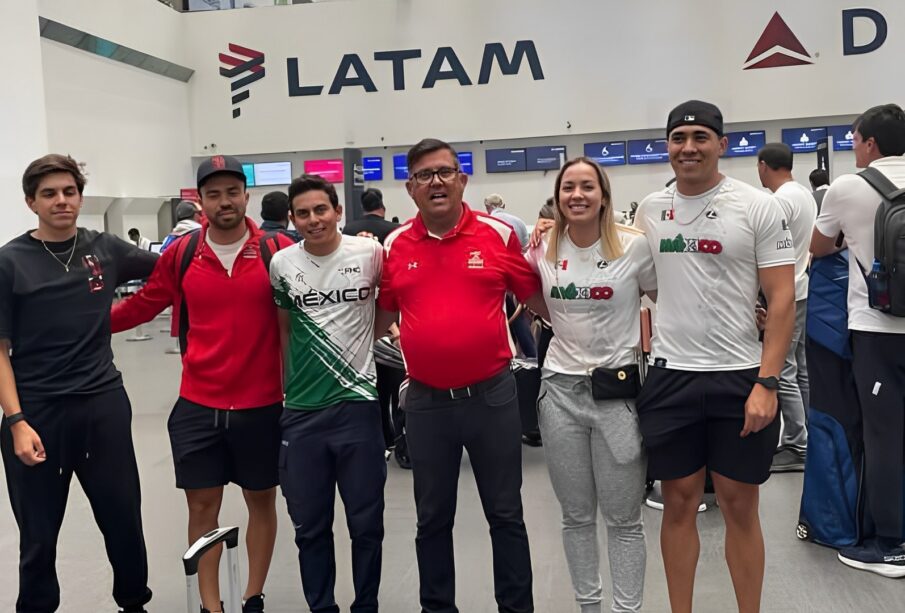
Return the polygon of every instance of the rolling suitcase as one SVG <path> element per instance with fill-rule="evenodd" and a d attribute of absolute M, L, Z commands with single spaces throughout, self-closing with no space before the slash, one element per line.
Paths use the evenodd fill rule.
<path fill-rule="evenodd" d="M 222 527 L 205 534 L 189 547 L 183 556 L 183 563 L 186 576 L 187 594 L 187 613 L 199 613 L 201 605 L 198 582 L 198 567 L 201 557 L 212 548 L 221 543 L 225 544 L 227 556 L 228 574 L 228 598 L 224 601 L 223 613 L 242 613 L 242 604 L 238 560 L 239 527 Z"/>

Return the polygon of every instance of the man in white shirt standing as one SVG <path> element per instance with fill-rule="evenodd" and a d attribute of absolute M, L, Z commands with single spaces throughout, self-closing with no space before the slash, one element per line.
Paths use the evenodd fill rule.
<path fill-rule="evenodd" d="M 905 550 L 901 545 L 903 538 L 903 461 L 905 430 L 905 319 L 870 308 L 865 274 L 870 272 L 874 261 L 875 215 L 881 200 L 880 194 L 861 176 L 846 175 L 837 178 L 827 190 L 811 241 L 811 250 L 816 258 L 835 252 L 838 233 L 843 232 L 850 252 L 849 265 L 848 311 L 853 353 L 853 371 L 862 413 L 865 459 L 864 488 L 868 511 L 875 525 L 875 536 L 866 539 L 861 546 L 842 549 L 838 558 L 849 566 L 891 577 L 905 577 Z M 905 187 L 905 113 L 896 103 L 870 108 L 855 121 L 853 147 L 857 167 L 876 170 L 896 187 Z"/>
<path fill-rule="evenodd" d="M 767 479 L 780 428 L 776 419 L 778 380 L 788 349 L 794 322 L 794 254 L 791 237 L 780 208 L 771 196 L 719 173 L 718 160 L 727 147 L 721 112 L 712 104 L 694 100 L 679 105 L 669 114 L 666 131 L 670 161 L 677 179 L 674 185 L 646 197 L 636 211 L 636 226 L 645 231 L 653 255 L 658 281 L 658 309 L 649 374 L 636 404 L 647 453 L 649 478 L 661 480 L 664 508 L 660 539 L 672 613 L 690 613 L 700 546 L 695 519 L 704 490 L 706 470 L 710 470 L 726 526 L 725 553 L 741 613 L 759 612 L 765 563 L 764 547 L 758 512 L 760 484 Z M 760 346 L 753 308 L 761 286 L 769 304 L 764 341 Z"/>
<path fill-rule="evenodd" d="M 758 153 L 757 169 L 762 185 L 771 191 L 782 208 L 791 233 L 795 256 L 795 325 L 789 350 L 780 377 L 779 401 L 783 424 L 781 439 L 772 463 L 771 472 L 803 472 L 807 446 L 806 410 L 809 403 L 809 389 L 805 350 L 808 285 L 809 243 L 817 213 L 816 202 L 810 190 L 795 181 L 792 176 L 793 156 L 791 149 L 785 143 L 768 143 Z"/>

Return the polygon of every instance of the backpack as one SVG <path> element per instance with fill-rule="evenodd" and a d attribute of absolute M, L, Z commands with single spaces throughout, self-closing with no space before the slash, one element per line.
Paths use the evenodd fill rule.
<path fill-rule="evenodd" d="M 179 263 L 177 283 L 180 288 L 185 274 L 197 252 L 201 234 L 200 229 L 196 229 L 182 236 L 176 243 L 177 254 L 176 259 Z M 269 232 L 262 235 L 259 239 L 259 246 L 262 260 L 265 270 L 269 272 L 269 267 L 274 253 L 282 248 L 276 232 Z M 189 325 L 188 321 L 187 304 L 183 296 L 181 298 L 178 316 L 178 332 L 180 353 L 184 356 L 187 349 L 187 336 Z"/>
<path fill-rule="evenodd" d="M 905 189 L 900 189 L 878 170 L 870 167 L 857 174 L 880 194 L 882 201 L 876 212 L 874 224 L 874 260 L 868 272 L 859 264 L 867 284 L 869 307 L 896 317 L 905 317 Z"/>

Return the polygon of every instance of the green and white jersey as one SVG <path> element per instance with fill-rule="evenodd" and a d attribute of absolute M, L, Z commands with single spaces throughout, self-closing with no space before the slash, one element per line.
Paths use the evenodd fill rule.
<path fill-rule="evenodd" d="M 274 255 L 270 265 L 270 273 L 276 305 L 290 312 L 289 361 L 285 383 L 285 406 L 290 409 L 317 410 L 346 401 L 377 400 L 376 373 L 373 358 L 373 346 L 376 290 L 382 268 L 382 247 L 373 239 L 343 235 L 340 247 L 329 256 L 315 256 L 304 250 L 303 243 L 281 250 Z"/>

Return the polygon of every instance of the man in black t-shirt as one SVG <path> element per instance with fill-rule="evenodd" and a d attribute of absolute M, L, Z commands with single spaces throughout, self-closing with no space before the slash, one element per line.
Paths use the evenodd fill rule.
<path fill-rule="evenodd" d="M 364 214 L 362 218 L 346 223 L 343 229 L 343 234 L 354 236 L 359 235 L 371 235 L 382 244 L 387 236 L 394 230 L 399 227 L 398 223 L 390 222 L 385 219 L 386 210 L 383 201 L 382 192 L 375 188 L 369 188 L 362 193 L 361 202 Z"/>
<path fill-rule="evenodd" d="M 55 568 L 56 545 L 73 473 L 78 478 L 90 502 L 113 569 L 113 596 L 121 611 L 139 613 L 152 596 L 147 584 L 148 566 L 141 519 L 139 480 L 131 433 L 131 407 L 110 348 L 110 310 L 116 286 L 128 280 L 149 276 L 157 256 L 111 235 L 76 227 L 86 181 L 74 159 L 53 153 L 32 162 L 22 176 L 26 204 L 37 216 L 39 226 L 0 247 L 0 406 L 3 410 L 0 443 L 10 500 L 20 533 L 19 590 L 16 612 L 55 612 L 60 604 L 60 591 Z"/>

